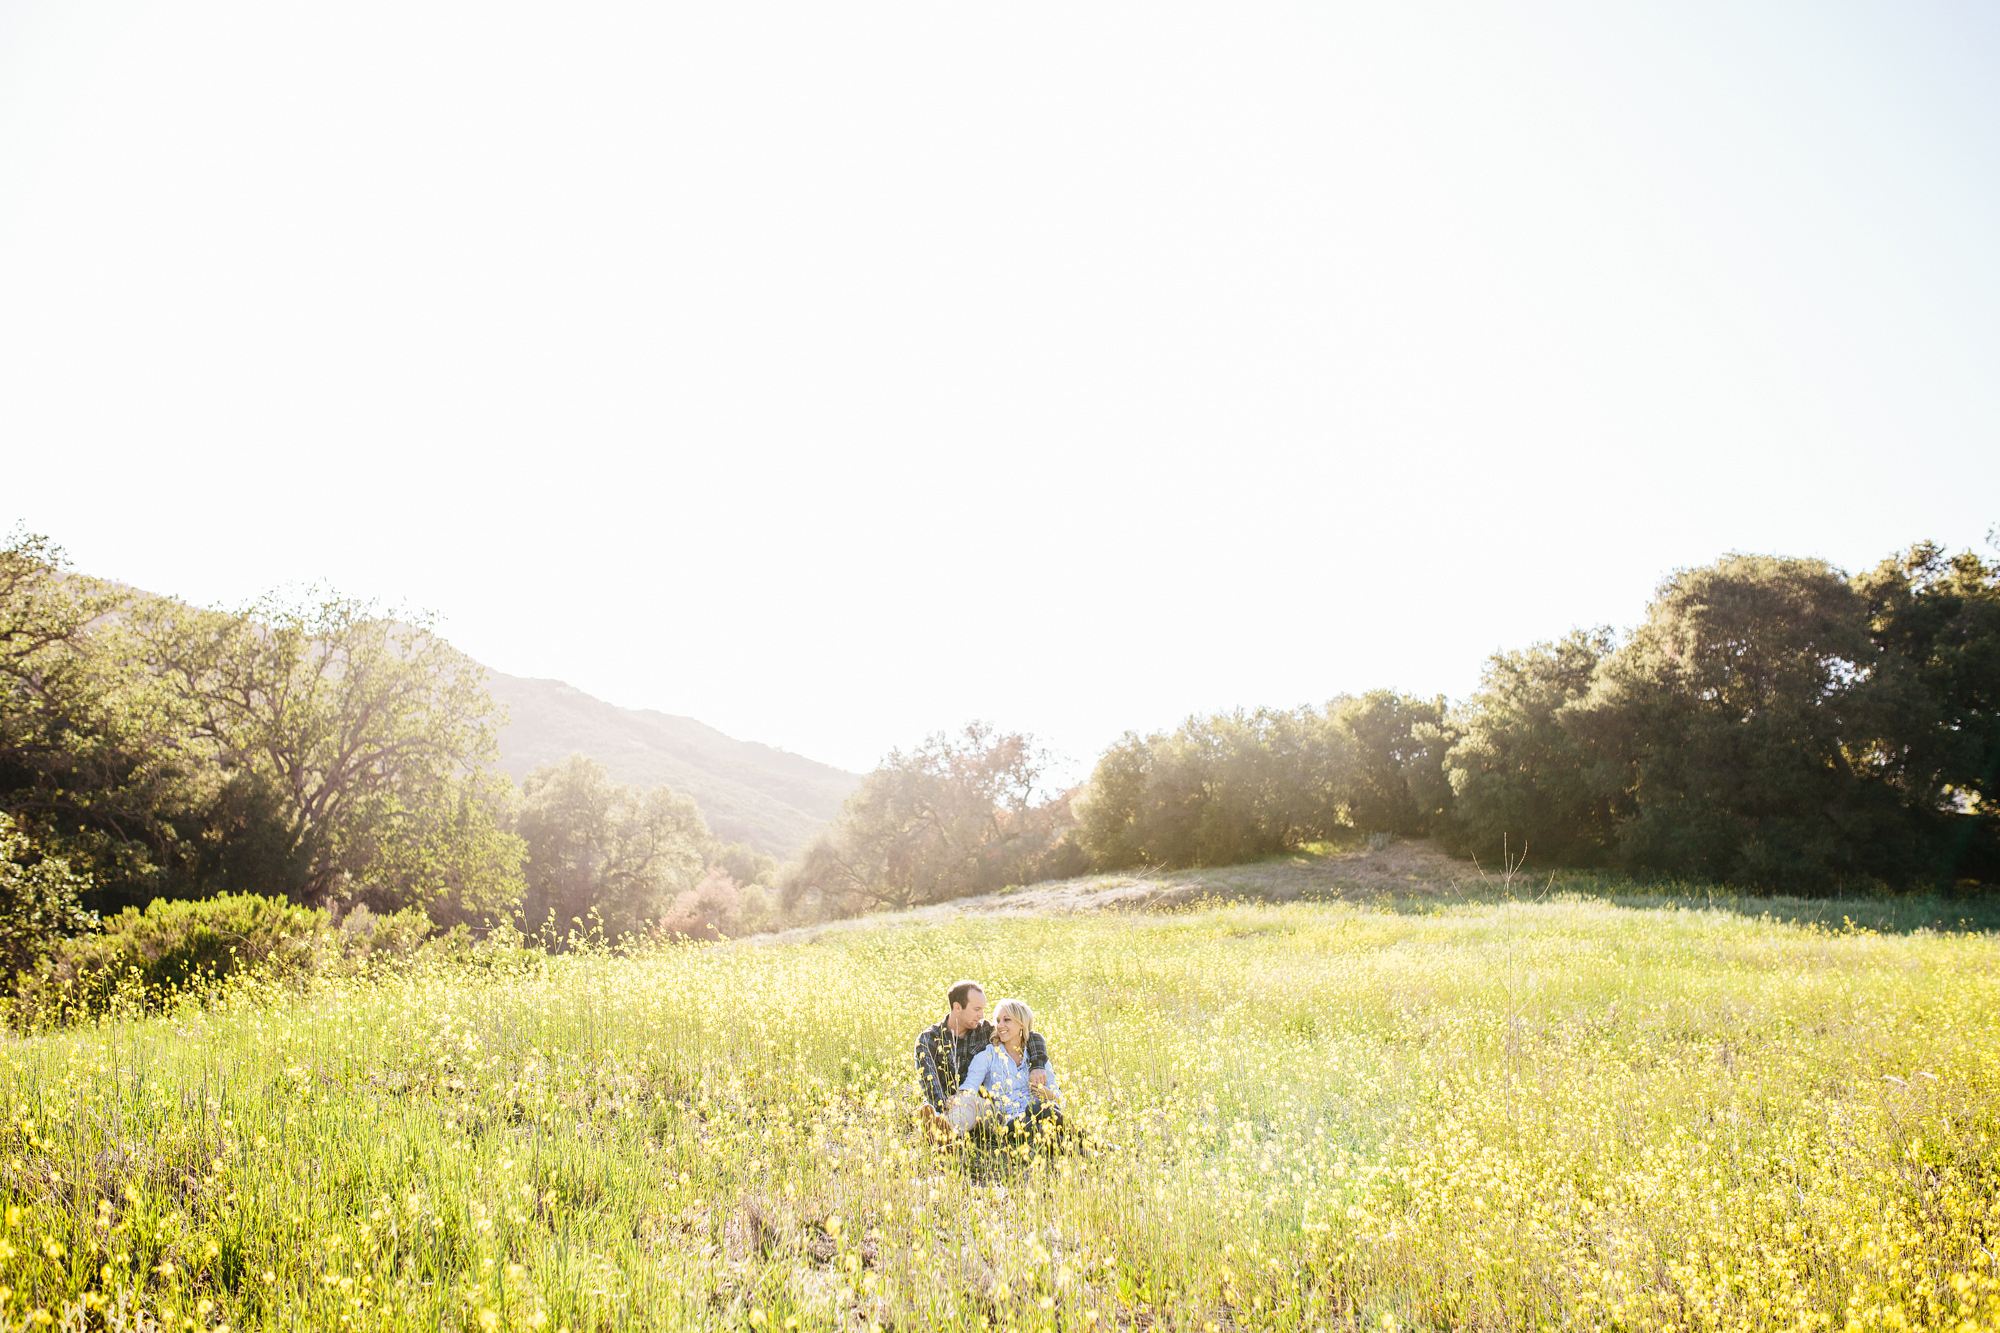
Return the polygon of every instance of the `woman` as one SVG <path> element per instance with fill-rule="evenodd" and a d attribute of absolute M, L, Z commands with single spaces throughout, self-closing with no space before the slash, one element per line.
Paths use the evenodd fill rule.
<path fill-rule="evenodd" d="M 974 1056 L 959 1091 L 981 1097 L 987 1106 L 988 1133 L 1016 1133 L 1032 1140 L 1063 1125 L 1055 1065 L 1050 1060 L 1046 1085 L 1031 1085 L 1025 1046 L 1034 1021 L 1031 1009 L 1021 1000 L 1009 998 L 999 1001 L 994 1011 L 992 1043 Z"/>

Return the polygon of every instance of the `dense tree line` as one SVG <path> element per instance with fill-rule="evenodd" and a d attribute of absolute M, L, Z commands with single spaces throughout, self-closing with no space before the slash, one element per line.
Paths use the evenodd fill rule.
<path fill-rule="evenodd" d="M 1498 859 L 1504 848 L 1544 864 L 1604 866 L 1789 891 L 1995 883 L 2000 870 L 2000 563 L 1921 544 L 1853 577 L 1818 561 L 1735 555 L 1667 578 L 1632 631 L 1590 630 L 1495 656 L 1462 704 L 1375 691 L 1316 706 L 1193 717 L 1171 732 L 1123 735 L 1076 790 L 1048 788 L 1049 758 L 1030 737 L 976 725 L 891 754 L 790 866 L 715 842 L 694 803 L 666 788 L 628 789 L 583 755 L 536 769 L 519 789 L 493 766 L 502 718 L 475 663 L 437 636 L 428 621 L 326 594 L 207 610 L 83 577 L 44 538 L 18 535 L 0 550 L 0 953 L 13 971 L 66 985 L 56 942 L 89 935 L 107 917 L 130 947 L 202 917 L 156 904 L 266 898 L 340 921 L 397 920 L 394 932 L 517 930 L 548 945 L 640 934 L 716 938 L 792 919 L 925 903 L 1091 870 L 1246 861 L 1361 831 L 1436 837 L 1450 850 Z"/>
<path fill-rule="evenodd" d="M 1310 709 L 1192 719 L 1172 734 L 1124 737 L 1101 758 L 1077 804 L 1080 845 L 1096 867 L 1214 864 L 1268 854 L 1354 829 L 1433 834 L 1452 850 L 1498 858 L 1508 846 L 1546 863 L 1611 866 L 1774 889 L 1932 885 L 2000 879 L 2000 808 L 1993 789 L 2000 757 L 2000 564 L 1922 544 L 1852 579 L 1822 562 L 1739 555 L 1667 579 L 1630 635 L 1595 629 L 1491 658 L 1478 691 L 1458 709 L 1381 692 Z"/>
<path fill-rule="evenodd" d="M 1993 789 L 2000 760 L 2000 564 L 1922 544 L 1852 579 L 1821 562 L 1737 555 L 1664 582 L 1640 626 L 1618 643 L 1602 632 L 1495 658 L 1466 710 L 1447 770 L 1456 800 L 1440 830 L 1453 846 L 1486 849 L 1510 828 L 1554 861 L 1611 864 L 1755 886 L 1819 889 L 1842 885 L 1935 885 L 2000 879 L 2000 808 Z"/>
<path fill-rule="evenodd" d="M 1954 886 L 2000 880 L 2000 564 L 1923 543 L 1853 578 L 1819 561 L 1737 555 L 1669 577 L 1631 633 L 1594 628 L 1490 658 L 1477 691 L 1460 705 L 1379 690 L 1313 707 L 1236 711 L 1190 719 L 1171 732 L 1124 735 L 1101 756 L 1084 786 L 1064 793 L 1040 790 L 1047 761 L 1029 737 L 974 727 L 888 757 L 849 801 L 840 819 L 779 877 L 786 911 L 827 914 L 926 903 L 1085 870 L 1213 865 L 1247 861 L 1360 832 L 1436 837 L 1448 850 L 1496 861 L 1527 855 L 1540 864 L 1610 867 L 1783 891 Z"/>
<path fill-rule="evenodd" d="M 493 767 L 503 715 L 486 690 L 481 667 L 437 636 L 425 617 L 393 615 L 333 594 L 265 598 L 234 611 L 199 608 L 81 576 L 45 538 L 16 534 L 0 552 L 0 949 L 18 974 L 60 939 L 128 908 L 249 893 L 342 915 L 417 912 L 435 929 L 513 927 L 554 940 L 668 928 L 709 935 L 735 931 L 764 910 L 755 881 L 769 881 L 775 863 L 714 842 L 693 803 L 665 788 L 630 792 L 582 756 L 535 771 L 520 792 Z"/>

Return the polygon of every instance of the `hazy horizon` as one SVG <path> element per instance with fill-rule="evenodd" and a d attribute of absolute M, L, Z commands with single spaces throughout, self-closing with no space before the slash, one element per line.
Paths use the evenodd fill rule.
<path fill-rule="evenodd" d="M 53 536 L 83 571 L 208 604 L 308 582 L 440 613 L 446 637 L 493 669 L 680 716 L 852 771 L 972 717 L 1032 732 L 1083 767 L 1116 735 L 1231 706 L 1291 706 L 1376 687 L 1464 698 L 1488 654 L 1598 623 L 1630 626 L 1663 575 L 1738 550 L 1820 557 L 1854 571 L 1920 538 L 1984 550 L 2000 506 L 2000 14 L 1986 5 L 1397 7 L 820 8 L 784 3 L 710 11 L 401 5 L 284 13 L 252 5 L 0 4 L 0 521 Z"/>

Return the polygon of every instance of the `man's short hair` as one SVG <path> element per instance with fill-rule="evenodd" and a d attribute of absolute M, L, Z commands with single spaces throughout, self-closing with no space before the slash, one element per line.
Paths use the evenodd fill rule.
<path fill-rule="evenodd" d="M 948 1008 L 962 1007 L 968 1003 L 970 991 L 980 991 L 983 995 L 983 987 L 975 981 L 968 979 L 963 979 L 954 983 L 947 991 Z"/>

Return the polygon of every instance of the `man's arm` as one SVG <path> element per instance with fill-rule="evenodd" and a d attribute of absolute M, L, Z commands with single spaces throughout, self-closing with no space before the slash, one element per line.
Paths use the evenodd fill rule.
<path fill-rule="evenodd" d="M 933 1110 L 942 1111 L 946 1097 L 946 1092 L 938 1062 L 938 1054 L 933 1043 L 931 1032 L 927 1030 L 917 1038 L 915 1054 L 919 1091 Z"/>
<path fill-rule="evenodd" d="M 1048 1060 L 1046 1052 L 1046 1044 L 1041 1034 L 1030 1031 L 1025 1042 L 1025 1056 L 1030 1071 L 1029 1080 L 1031 1087 L 1046 1086 L 1048 1079 Z"/>
<path fill-rule="evenodd" d="M 1025 1042 L 1025 1053 L 1029 1069 L 1045 1069 L 1048 1064 L 1045 1041 L 1041 1033 L 1029 1032 Z"/>

